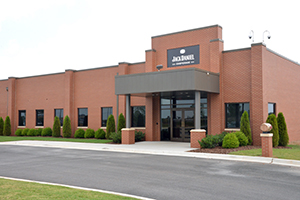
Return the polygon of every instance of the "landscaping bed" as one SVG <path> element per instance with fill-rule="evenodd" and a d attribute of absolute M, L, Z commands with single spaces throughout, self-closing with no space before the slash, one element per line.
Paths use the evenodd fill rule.
<path fill-rule="evenodd" d="M 229 153 L 243 150 L 260 149 L 261 149 L 261 146 L 255 146 L 249 145 L 247 146 L 243 146 L 235 148 L 224 148 L 220 146 L 219 146 L 212 148 L 201 148 L 189 151 L 190 152 L 210 153 L 223 154 L 229 154 Z M 272 149 L 291 149 L 291 147 L 290 147 L 277 146 Z"/>

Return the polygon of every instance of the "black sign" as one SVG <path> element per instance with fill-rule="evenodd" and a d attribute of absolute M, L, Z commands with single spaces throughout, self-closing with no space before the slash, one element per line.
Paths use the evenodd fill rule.
<path fill-rule="evenodd" d="M 200 58 L 199 51 L 199 45 L 194 45 L 196 46 L 183 47 L 181 48 L 171 49 L 167 51 L 168 63 L 168 67 L 174 67 L 179 66 L 190 65 L 199 64 L 199 56 Z"/>

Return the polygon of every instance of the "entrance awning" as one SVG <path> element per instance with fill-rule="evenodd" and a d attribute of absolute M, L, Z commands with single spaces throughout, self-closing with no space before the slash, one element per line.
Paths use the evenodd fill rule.
<path fill-rule="evenodd" d="M 126 94 L 150 93 L 159 92 L 182 91 L 189 91 L 193 90 L 198 91 L 202 91 L 214 93 L 219 93 L 219 74 L 206 71 L 195 68 L 188 68 L 184 69 L 179 69 L 163 71 L 135 74 L 115 76 L 115 95 Z"/>

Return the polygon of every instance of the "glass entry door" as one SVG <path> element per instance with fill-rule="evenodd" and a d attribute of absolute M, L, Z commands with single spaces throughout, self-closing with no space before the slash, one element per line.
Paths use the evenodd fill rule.
<path fill-rule="evenodd" d="M 190 130 L 193 129 L 194 129 L 194 109 L 187 109 L 189 110 L 183 109 L 175 109 L 173 110 L 172 111 L 172 118 L 171 140 L 176 141 L 190 141 Z"/>

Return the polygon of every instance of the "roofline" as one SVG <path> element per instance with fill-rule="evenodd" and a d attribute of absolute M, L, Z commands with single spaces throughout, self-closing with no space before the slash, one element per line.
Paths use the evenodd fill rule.
<path fill-rule="evenodd" d="M 154 36 L 150 37 L 153 38 L 161 37 L 171 35 L 178 34 L 186 32 L 194 31 L 198 30 L 211 28 L 214 27 L 218 27 L 223 28 L 219 25 L 217 24 L 215 25 L 203 27 L 192 29 L 182 31 L 176 32 L 165 34 Z"/>
<path fill-rule="evenodd" d="M 300 66 L 300 63 L 299 63 L 284 56 L 268 48 L 266 48 L 267 50 L 268 51 L 278 56 L 283 58 L 284 59 L 285 59 L 291 62 Z"/>

